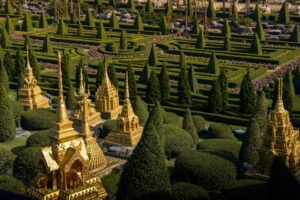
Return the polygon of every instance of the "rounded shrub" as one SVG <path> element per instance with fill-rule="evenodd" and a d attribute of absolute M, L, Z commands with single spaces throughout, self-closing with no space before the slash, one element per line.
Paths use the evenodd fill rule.
<path fill-rule="evenodd" d="M 0 147 L 0 174 L 5 174 L 11 169 L 13 165 L 14 157 L 12 153 L 8 150 L 2 147 Z"/>
<path fill-rule="evenodd" d="M 221 123 L 214 123 L 209 126 L 208 132 L 208 136 L 209 138 L 226 139 L 235 139 L 234 135 L 233 135 L 231 127 L 229 125 Z"/>
<path fill-rule="evenodd" d="M 26 184 L 30 184 L 32 180 L 36 177 L 39 172 L 38 163 L 37 164 L 37 159 L 40 153 L 41 147 L 30 147 L 25 149 L 20 152 L 19 153 L 13 164 L 13 176 L 18 179 L 22 181 Z"/>
<path fill-rule="evenodd" d="M 167 124 L 171 124 L 181 127 L 182 123 L 182 118 L 174 113 L 170 112 L 162 112 L 163 120 L 164 122 L 162 123 Z"/>
<path fill-rule="evenodd" d="M 212 190 L 220 190 L 226 186 L 236 178 L 237 174 L 236 168 L 233 163 L 218 156 L 209 153 L 199 152 L 194 151 L 192 152 L 184 152 L 180 154 L 177 158 L 175 163 L 174 174 L 174 178 L 179 181 L 188 182 L 200 186 L 202 186 L 207 189 Z"/>
<path fill-rule="evenodd" d="M 103 125 L 103 130 L 101 134 L 100 135 L 101 138 L 105 138 L 108 134 L 108 133 L 117 128 L 117 120 L 107 120 Z"/>
<path fill-rule="evenodd" d="M 210 151 L 214 151 L 227 153 L 238 159 L 241 145 L 238 141 L 227 139 L 208 139 L 201 142 L 197 145 L 197 149 L 199 150 Z"/>
<path fill-rule="evenodd" d="M 18 101 L 14 100 L 10 101 L 12 106 L 14 117 L 16 121 L 20 120 L 21 118 L 21 116 L 24 111 L 22 104 Z"/>
<path fill-rule="evenodd" d="M 24 194 L 25 192 L 25 188 L 24 184 L 20 181 L 11 176 L 5 175 L 0 175 L 0 190 L 3 190 L 18 194 Z"/>
<path fill-rule="evenodd" d="M 33 134 L 27 139 L 26 144 L 27 147 L 37 146 L 44 147 L 48 146 L 52 143 L 50 142 L 49 133 L 50 133 L 47 129 L 46 131 L 43 131 L 37 132 Z"/>
<path fill-rule="evenodd" d="M 172 199 L 175 200 L 208 200 L 209 198 L 208 192 L 204 189 L 202 187 L 198 186 L 188 183 L 180 182 L 178 182 L 173 185 L 172 194 Z"/>
<path fill-rule="evenodd" d="M 56 117 L 55 113 L 49 110 L 41 109 L 37 109 L 39 110 L 30 110 L 23 113 L 21 117 L 21 125 L 24 129 L 31 130 L 39 130 L 48 129 L 52 127 L 54 122 L 55 122 Z"/>
<path fill-rule="evenodd" d="M 183 129 L 179 127 L 170 124 L 166 124 L 164 125 L 163 126 L 164 134 L 165 138 L 164 139 L 164 143 L 165 153 L 168 158 L 176 157 L 176 156 L 181 149 L 184 148 L 191 148 L 193 145 L 193 140 L 189 133 Z"/>
<path fill-rule="evenodd" d="M 198 133 L 204 129 L 205 129 L 205 120 L 202 116 L 198 115 L 193 115 L 195 116 L 192 116 L 193 121 L 196 128 L 197 132 Z"/>

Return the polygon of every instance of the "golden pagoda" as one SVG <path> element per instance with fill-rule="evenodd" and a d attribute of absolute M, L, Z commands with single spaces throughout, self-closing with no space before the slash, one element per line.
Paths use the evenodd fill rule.
<path fill-rule="evenodd" d="M 80 72 L 80 86 L 78 92 L 76 96 L 76 102 L 73 113 L 72 117 L 74 120 L 76 124 L 77 121 L 77 123 L 81 121 L 83 114 L 83 109 L 86 105 L 87 109 L 87 120 L 90 126 L 94 126 L 98 125 L 101 121 L 101 114 L 95 110 L 92 104 L 90 99 L 88 99 L 90 94 L 85 92 L 84 82 L 83 80 L 82 69 Z"/>
<path fill-rule="evenodd" d="M 260 156 L 259 166 L 263 167 L 262 172 L 264 175 L 268 175 L 272 162 L 272 155 L 277 155 L 284 161 L 286 165 L 292 173 L 297 173 L 299 165 L 300 153 L 299 132 L 298 130 L 294 130 L 292 123 L 290 121 L 289 113 L 284 107 L 282 97 L 282 82 L 281 77 L 278 81 L 278 93 L 277 102 L 274 110 L 270 112 L 268 118 L 266 131 L 262 137 L 262 145 L 259 150 Z"/>
<path fill-rule="evenodd" d="M 115 86 L 111 84 L 107 71 L 107 67 L 105 65 L 103 80 L 95 95 L 95 99 L 96 107 L 97 111 L 101 112 L 101 117 L 104 119 L 113 119 L 117 118 L 123 107 L 119 105 L 119 97 L 118 92 Z"/>
<path fill-rule="evenodd" d="M 51 146 L 46 147 L 41 149 L 41 153 L 38 162 L 41 167 L 41 174 L 37 176 L 34 187 L 29 188 L 27 192 L 28 196 L 33 199 L 46 200 L 69 200 L 73 199 L 92 200 L 101 200 L 107 198 L 107 192 L 103 187 L 100 179 L 96 176 L 94 176 L 94 170 L 98 167 L 102 168 L 102 164 L 105 165 L 105 163 L 100 163 L 95 166 L 94 164 L 95 160 L 103 160 L 94 157 L 91 153 L 90 147 L 93 146 L 91 136 L 87 129 L 86 117 L 84 117 L 83 123 L 84 127 L 80 134 L 73 129 L 72 125 L 72 121 L 69 120 L 67 111 L 63 96 L 62 76 L 61 67 L 61 57 L 59 52 L 58 54 L 59 64 L 58 68 L 59 88 L 57 111 L 57 117 L 50 134 Z M 85 135 L 83 139 L 80 135 Z"/>
<path fill-rule="evenodd" d="M 23 106 L 25 110 L 29 110 L 43 108 L 48 108 L 49 104 L 48 99 L 41 94 L 42 92 L 40 88 L 37 84 L 37 81 L 34 76 L 30 64 L 29 59 L 28 46 L 27 49 L 27 60 L 24 73 L 24 77 L 21 83 L 21 86 L 18 91 L 18 99 L 21 103 Z"/>
<path fill-rule="evenodd" d="M 104 146 L 120 146 L 135 147 L 138 143 L 142 135 L 143 129 L 143 127 L 139 125 L 139 120 L 138 118 L 133 111 L 131 103 L 129 97 L 128 74 L 126 72 L 125 85 L 125 97 L 123 106 L 121 114 L 118 116 L 117 123 L 117 129 L 108 134 L 104 142 Z"/>

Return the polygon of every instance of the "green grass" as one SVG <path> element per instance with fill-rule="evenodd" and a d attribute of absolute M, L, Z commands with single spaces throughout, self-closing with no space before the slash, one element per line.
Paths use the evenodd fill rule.
<path fill-rule="evenodd" d="M 120 178 L 121 175 L 119 171 L 115 170 L 114 169 L 111 173 L 111 174 L 108 175 L 103 178 L 102 179 L 103 186 L 107 189 L 109 193 L 116 194 L 116 193 L 118 189 L 118 185 Z"/>
<path fill-rule="evenodd" d="M 13 140 L 2 143 L 0 143 L 0 146 L 12 152 L 15 156 L 22 150 L 26 147 L 26 139 L 22 138 L 16 138 Z"/>

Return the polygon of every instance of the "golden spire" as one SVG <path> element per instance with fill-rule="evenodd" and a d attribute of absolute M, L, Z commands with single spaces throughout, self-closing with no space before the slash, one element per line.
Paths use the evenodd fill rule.
<path fill-rule="evenodd" d="M 128 81 L 128 71 L 126 71 L 125 80 L 125 86 L 124 91 L 125 89 L 124 101 L 122 111 L 120 115 L 123 117 L 127 117 L 133 115 L 134 115 L 134 114 L 130 100 L 129 88 Z"/>
<path fill-rule="evenodd" d="M 26 54 L 27 64 L 26 65 L 27 69 L 31 69 L 29 57 L 29 54 L 28 45 L 26 45 Z"/>
<path fill-rule="evenodd" d="M 83 78 L 82 68 L 80 68 L 80 84 L 78 92 L 79 95 L 85 95 L 85 89 L 84 85 Z"/>
<path fill-rule="evenodd" d="M 82 117 L 81 130 L 81 134 L 84 138 L 88 138 L 88 137 L 92 136 L 92 131 L 91 133 L 90 127 L 88 121 L 88 110 L 87 105 L 88 103 L 86 98 L 84 98 L 83 101 L 83 108 Z"/>
<path fill-rule="evenodd" d="M 105 62 L 104 63 L 104 75 L 103 82 L 107 88 L 111 87 L 111 83 L 109 78 L 107 70 L 107 66 Z"/>
<path fill-rule="evenodd" d="M 277 100 L 275 108 L 276 111 L 283 111 L 285 110 L 282 97 L 283 94 L 282 89 L 283 91 L 282 84 L 282 78 L 278 78 L 278 89 Z"/>

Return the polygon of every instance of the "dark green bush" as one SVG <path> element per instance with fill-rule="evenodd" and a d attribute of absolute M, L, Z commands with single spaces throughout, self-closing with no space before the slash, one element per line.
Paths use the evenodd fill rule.
<path fill-rule="evenodd" d="M 165 139 L 164 137 L 164 143 L 165 153 L 168 158 L 176 157 L 177 152 L 180 151 L 181 148 L 191 148 L 193 145 L 193 140 L 189 133 L 183 129 L 179 127 L 170 124 L 166 124 L 163 126 L 164 132 Z"/>
<path fill-rule="evenodd" d="M 233 135 L 231 127 L 229 125 L 221 123 L 214 123 L 209 126 L 208 133 L 209 138 L 226 139 L 235 139 L 234 135 Z"/>
<path fill-rule="evenodd" d="M 14 117 L 16 121 L 21 119 L 21 116 L 24 111 L 22 104 L 18 101 L 14 100 L 10 101 L 11 102 L 12 110 L 13 108 Z"/>
<path fill-rule="evenodd" d="M 101 134 L 100 135 L 101 138 L 105 138 L 108 134 L 108 133 L 117 128 L 117 120 L 110 120 L 106 121 L 103 125 L 103 130 Z"/>
<path fill-rule="evenodd" d="M 14 159 L 14 157 L 12 153 L 6 149 L 2 147 L 0 147 L 0 173 L 2 174 L 6 174 L 12 167 Z"/>
<path fill-rule="evenodd" d="M 174 178 L 178 181 L 188 182 L 197 185 L 202 186 L 210 190 L 220 190 L 226 186 L 236 178 L 237 174 L 236 167 L 233 163 L 218 156 L 207 153 L 201 152 L 191 151 L 189 152 L 184 152 L 180 154 L 177 158 L 175 163 L 174 174 Z"/>
<path fill-rule="evenodd" d="M 47 131 L 43 131 L 37 132 L 33 134 L 28 138 L 26 142 L 26 146 L 29 147 L 36 146 L 45 147 L 50 145 L 50 140 L 49 135 L 50 131 L 46 130 Z"/>
<path fill-rule="evenodd" d="M 6 175 L 0 175 L 0 190 L 3 190 L 11 192 L 18 194 L 24 194 L 25 192 L 25 187 L 23 183 L 13 177 Z"/>
<path fill-rule="evenodd" d="M 208 200 L 209 198 L 209 196 L 206 190 L 199 186 L 194 185 L 189 183 L 179 182 L 178 182 L 173 185 L 172 195 L 172 199 L 175 200 Z"/>
<path fill-rule="evenodd" d="M 56 117 L 55 113 L 49 110 L 41 109 L 37 109 L 39 110 L 32 110 L 24 112 L 21 117 L 21 125 L 24 129 L 33 130 L 39 130 L 48 129 L 52 127 L 54 122 L 55 122 Z"/>
<path fill-rule="evenodd" d="M 170 112 L 162 112 L 163 116 L 164 124 L 171 124 L 176 125 L 180 127 L 182 127 L 182 118 L 175 114 L 176 113 Z"/>
<path fill-rule="evenodd" d="M 205 127 L 205 120 L 202 116 L 198 115 L 193 115 L 195 116 L 192 116 L 194 122 L 195 128 L 196 126 L 197 133 L 198 133 L 204 129 Z"/>

